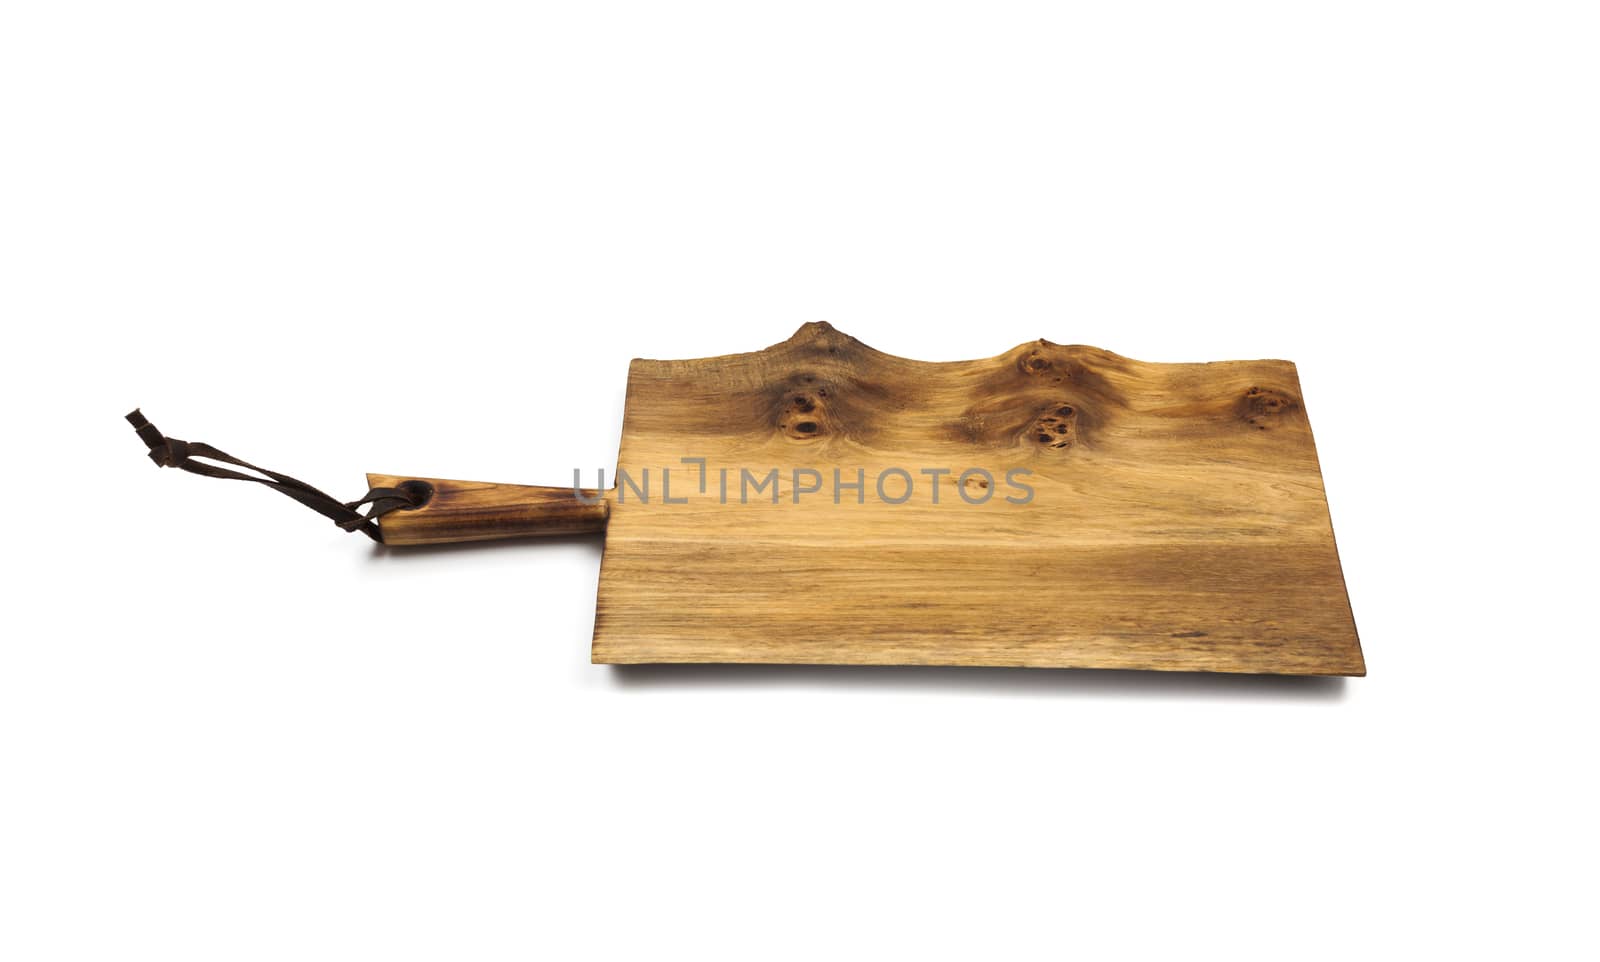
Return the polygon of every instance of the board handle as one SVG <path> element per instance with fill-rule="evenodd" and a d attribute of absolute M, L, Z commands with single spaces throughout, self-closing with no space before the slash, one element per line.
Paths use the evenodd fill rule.
<path fill-rule="evenodd" d="M 371 488 L 399 488 L 415 494 L 421 502 L 417 507 L 390 511 L 382 516 L 379 525 L 385 545 L 422 545 L 494 540 L 522 537 L 603 533 L 609 514 L 609 502 L 600 490 L 477 482 L 368 473 L 368 483 Z"/>

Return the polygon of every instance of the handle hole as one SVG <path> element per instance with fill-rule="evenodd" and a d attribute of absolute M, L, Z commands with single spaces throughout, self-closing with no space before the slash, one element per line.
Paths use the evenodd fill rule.
<path fill-rule="evenodd" d="M 413 504 L 398 509 L 404 511 L 416 510 L 426 506 L 431 500 L 435 492 L 434 486 L 427 482 L 418 480 L 407 480 L 396 486 L 412 500 Z"/>

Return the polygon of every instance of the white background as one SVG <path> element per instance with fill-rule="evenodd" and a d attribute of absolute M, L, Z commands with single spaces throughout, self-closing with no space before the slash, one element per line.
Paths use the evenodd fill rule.
<path fill-rule="evenodd" d="M 5 647 L 0 665 L 0 955 L 8 959 L 1022 958 L 1031 957 L 1595 957 L 1593 368 L 1600 246 L 1597 25 L 1592 4 L 1387 2 L 1331 4 L 681 4 L 15 3 L 0 18 L 0 303 L 4 326 Z M 758 350 L 821 318 L 887 352 L 927 359 L 985 357 L 1040 336 L 1162 362 L 1283 356 L 1298 363 L 1370 676 L 1348 682 L 1004 670 L 615 670 L 588 664 L 598 543 L 385 552 L 264 490 L 154 470 L 121 414 L 139 404 L 157 425 L 354 497 L 367 470 L 561 485 L 574 467 L 614 466 L 627 360 Z"/>

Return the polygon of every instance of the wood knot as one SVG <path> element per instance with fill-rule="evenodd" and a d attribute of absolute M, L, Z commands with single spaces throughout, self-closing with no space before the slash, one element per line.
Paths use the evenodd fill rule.
<path fill-rule="evenodd" d="M 1299 403 L 1292 395 L 1275 389 L 1252 385 L 1239 400 L 1238 409 L 1241 417 L 1248 425 L 1257 430 L 1265 431 L 1282 416 L 1299 409 Z"/>
<path fill-rule="evenodd" d="M 1037 416 L 1027 430 L 1029 440 L 1039 447 L 1055 450 L 1070 448 L 1077 442 L 1078 412 L 1075 406 L 1066 402 L 1057 402 Z"/>
<path fill-rule="evenodd" d="M 790 438 L 801 440 L 815 439 L 826 433 L 823 421 L 828 394 L 826 387 L 818 387 L 814 389 L 790 391 L 779 417 L 779 427 Z"/>
<path fill-rule="evenodd" d="M 1075 347 L 1066 347 L 1041 339 L 1018 348 L 1014 368 L 1027 378 L 1036 379 L 1035 383 L 1057 384 L 1064 387 L 1068 384 L 1105 393 L 1107 387 L 1100 376 L 1083 362 L 1086 349 Z"/>
<path fill-rule="evenodd" d="M 1018 367 L 1022 373 L 1032 376 L 1043 376 L 1050 373 L 1054 365 L 1053 361 L 1041 348 L 1048 343 L 1042 341 L 1019 358 Z"/>

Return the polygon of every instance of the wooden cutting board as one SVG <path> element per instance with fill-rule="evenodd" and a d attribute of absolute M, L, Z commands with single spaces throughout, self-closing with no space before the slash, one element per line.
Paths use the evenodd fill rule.
<path fill-rule="evenodd" d="M 1095 348 L 1035 341 L 982 361 L 931 363 L 885 355 L 823 323 L 812 323 L 783 343 L 752 353 L 683 361 L 635 360 L 630 367 L 617 485 L 578 500 L 572 490 L 422 479 L 436 490 L 428 505 L 383 518 L 385 541 L 400 544 L 604 529 L 592 656 L 597 663 L 824 663 L 1124 668 L 1327 675 L 1364 675 L 1364 663 L 1338 559 L 1313 439 L 1293 363 L 1273 360 L 1185 364 L 1143 363 Z M 374 487 L 415 479 L 369 475 Z"/>

